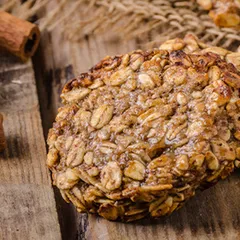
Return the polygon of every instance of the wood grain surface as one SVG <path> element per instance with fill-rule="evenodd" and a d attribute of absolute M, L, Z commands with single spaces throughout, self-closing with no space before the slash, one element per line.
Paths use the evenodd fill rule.
<path fill-rule="evenodd" d="M 11 240 L 46 239 L 57 240 L 61 238 L 54 196 L 48 172 L 45 165 L 46 151 L 41 122 L 39 110 L 39 106 L 33 70 L 31 62 L 24 64 L 20 62 L 15 58 L 0 50 L 0 111 L 4 117 L 4 130 L 7 142 L 7 148 L 4 152 L 0 154 L 0 240 Z"/>
<path fill-rule="evenodd" d="M 214 187 L 198 194 L 195 198 L 191 199 L 184 207 L 170 216 L 154 221 L 144 220 L 134 223 L 126 224 L 122 223 L 110 222 L 104 219 L 91 215 L 77 213 L 71 204 L 64 203 L 56 190 L 60 223 L 64 240 L 80 240 L 84 239 L 91 240 L 145 240 L 154 239 L 169 240 L 218 239 L 231 240 L 240 239 L 240 205 L 238 204 L 240 197 L 240 174 L 238 170 L 228 179 L 221 182 Z M 61 105 L 59 95 L 64 84 L 76 75 L 87 70 L 107 55 L 114 55 L 128 52 L 135 49 L 139 48 L 139 42 L 133 40 L 125 42 L 121 41 L 115 37 L 107 35 L 90 37 L 86 36 L 80 43 L 73 43 L 68 41 L 61 36 L 57 28 L 52 34 L 45 33 L 42 37 L 39 50 L 34 58 L 34 67 L 37 80 L 38 92 L 41 105 L 41 110 L 44 132 L 46 137 L 48 129 L 50 128 L 57 112 L 57 108 Z M 146 43 L 152 39 L 147 36 L 145 39 L 141 39 L 141 43 Z M 57 3 L 59 1 L 52 1 L 49 10 L 54 5 L 53 2 Z"/>

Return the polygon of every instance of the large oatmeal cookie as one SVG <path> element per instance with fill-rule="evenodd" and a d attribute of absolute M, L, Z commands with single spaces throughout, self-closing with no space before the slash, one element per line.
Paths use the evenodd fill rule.
<path fill-rule="evenodd" d="M 158 217 L 169 214 L 182 206 L 185 201 L 195 195 L 195 190 L 207 188 L 219 180 L 227 177 L 234 169 L 234 163 L 239 166 L 240 150 L 240 114 L 239 110 L 240 106 L 239 92 L 240 84 L 240 54 L 230 52 L 224 49 L 216 47 L 208 47 L 192 35 L 188 35 L 183 39 L 176 39 L 165 42 L 160 48 L 147 51 L 138 50 L 124 55 L 105 58 L 88 72 L 82 74 L 66 84 L 61 95 L 64 106 L 60 108 L 53 127 L 49 132 L 48 141 L 49 149 L 47 164 L 52 172 L 53 182 L 60 190 L 64 199 L 74 204 L 78 211 L 96 213 L 109 220 L 133 221 L 147 216 Z"/>

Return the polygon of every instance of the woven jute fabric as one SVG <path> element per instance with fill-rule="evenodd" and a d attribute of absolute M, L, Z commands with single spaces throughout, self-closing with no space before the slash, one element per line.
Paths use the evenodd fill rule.
<path fill-rule="evenodd" d="M 240 43 L 239 30 L 232 28 L 220 28 L 216 26 L 208 15 L 208 12 L 203 10 L 193 1 L 159 0 L 80 0 L 71 1 L 67 0 L 54 1 L 38 0 L 34 1 L 30 0 L 26 1 L 22 4 L 15 0 L 5 1 L 7 0 L 0 0 L 0 9 L 10 12 L 24 19 L 31 19 L 32 16 L 40 16 L 37 22 L 42 30 L 46 30 L 51 31 L 61 24 L 63 32 L 67 38 L 73 41 L 79 41 L 84 35 L 99 34 L 104 33 L 110 30 L 115 32 L 119 36 L 127 39 L 135 37 L 140 38 L 144 34 L 149 34 L 150 43 L 159 43 L 174 37 L 181 37 L 188 32 L 192 32 L 208 44 L 220 46 L 235 51 Z M 38 13 L 41 9 L 41 14 Z"/>

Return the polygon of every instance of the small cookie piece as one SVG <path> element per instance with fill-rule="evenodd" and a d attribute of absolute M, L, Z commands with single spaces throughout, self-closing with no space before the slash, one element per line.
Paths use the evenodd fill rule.
<path fill-rule="evenodd" d="M 238 0 L 197 0 L 197 2 L 203 9 L 208 10 L 209 10 L 209 15 L 213 20 L 216 25 L 222 27 L 236 27 L 240 25 L 240 4 Z"/>

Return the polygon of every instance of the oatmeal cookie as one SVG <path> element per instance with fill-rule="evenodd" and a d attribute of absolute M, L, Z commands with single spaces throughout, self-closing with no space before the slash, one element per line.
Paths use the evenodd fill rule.
<path fill-rule="evenodd" d="M 192 35 L 188 35 L 183 39 L 173 39 L 162 44 L 159 48 L 147 51 L 138 50 L 122 55 L 111 57 L 106 57 L 86 73 L 80 75 L 67 83 L 64 88 L 61 95 L 63 106 L 59 109 L 53 128 L 49 130 L 48 141 L 49 150 L 47 160 L 47 164 L 52 173 L 53 183 L 59 188 L 64 199 L 74 204 L 79 212 L 85 212 L 96 213 L 109 220 L 132 221 L 149 216 L 154 218 L 170 214 L 181 207 L 187 199 L 195 195 L 196 189 L 204 189 L 227 177 L 234 169 L 234 164 L 238 167 L 240 156 L 240 101 L 239 97 L 240 79 L 240 54 L 216 47 L 209 47 Z"/>
<path fill-rule="evenodd" d="M 240 23 L 240 1 L 238 0 L 197 0 L 197 2 L 203 9 L 208 10 L 209 10 L 209 15 L 213 20 L 216 25 L 222 27 L 239 27 Z"/>

